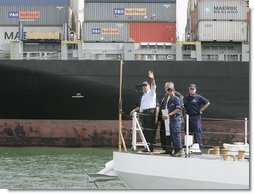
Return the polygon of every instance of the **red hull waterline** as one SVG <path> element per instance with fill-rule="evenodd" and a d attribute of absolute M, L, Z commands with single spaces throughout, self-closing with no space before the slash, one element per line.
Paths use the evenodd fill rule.
<path fill-rule="evenodd" d="M 117 147 L 118 143 L 118 120 L 34 120 L 0 119 L 0 146 L 51 146 L 74 147 Z M 217 145 L 222 146 L 223 143 L 244 142 L 244 121 L 203 121 L 203 144 L 208 147 L 210 146 Z M 123 121 L 123 133 L 127 146 L 131 147 L 131 120 Z M 161 142 L 160 141 L 159 128 L 157 134 L 157 143 Z M 183 132 L 181 136 L 185 136 Z"/>

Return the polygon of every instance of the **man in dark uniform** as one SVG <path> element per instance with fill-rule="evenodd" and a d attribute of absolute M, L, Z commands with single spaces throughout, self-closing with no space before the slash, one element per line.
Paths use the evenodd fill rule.
<path fill-rule="evenodd" d="M 170 135 L 166 135 L 165 128 L 165 123 L 163 119 L 167 119 L 162 117 L 162 110 L 167 108 L 167 105 L 168 101 L 170 98 L 169 94 L 167 90 L 169 88 L 174 88 L 174 83 L 172 82 L 166 82 L 164 86 L 165 90 L 165 95 L 160 104 L 159 120 L 160 122 L 160 134 L 161 146 L 163 150 L 166 150 L 161 154 L 172 154 L 173 149 L 172 148 L 171 143 L 172 143 Z M 176 91 L 175 90 L 175 95 L 180 98 L 181 102 L 182 106 L 183 104 L 182 100 L 183 98 L 182 94 Z"/>
<path fill-rule="evenodd" d="M 208 100 L 202 96 L 196 93 L 197 89 L 197 88 L 196 84 L 190 84 L 189 87 L 189 94 L 185 97 L 184 101 L 184 105 L 186 112 L 186 114 L 188 114 L 190 118 L 189 121 L 189 130 L 191 135 L 191 133 L 193 134 L 194 132 L 194 143 L 198 143 L 201 148 L 202 146 L 202 136 L 201 138 L 202 133 L 201 116 L 203 112 L 210 104 L 209 100 Z"/>
<path fill-rule="evenodd" d="M 181 112 L 182 107 L 181 103 L 180 98 L 175 95 L 175 90 L 173 87 L 169 87 L 167 90 L 170 97 L 167 104 L 167 107 L 169 115 L 170 122 L 169 126 L 170 130 L 171 140 L 173 144 L 174 151 L 173 156 L 181 156 L 182 154 L 182 146 L 181 133 L 182 115 L 182 110 Z"/>
<path fill-rule="evenodd" d="M 140 106 L 132 110 L 130 114 L 132 115 L 134 111 L 136 112 L 140 112 L 141 114 L 141 123 L 143 128 L 143 132 L 146 139 L 147 143 L 149 143 L 149 148 L 151 152 L 153 152 L 156 135 L 158 118 L 159 108 L 157 108 L 156 87 L 154 75 L 152 71 L 148 71 L 148 76 L 151 80 L 151 87 L 147 81 L 143 81 L 142 87 L 143 95 L 141 99 Z M 144 150 L 142 151 L 146 151 L 148 150 Z"/>

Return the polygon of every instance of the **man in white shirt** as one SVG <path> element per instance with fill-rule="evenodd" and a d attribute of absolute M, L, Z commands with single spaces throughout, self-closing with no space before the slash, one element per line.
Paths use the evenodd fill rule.
<path fill-rule="evenodd" d="M 142 86 L 143 95 L 141 99 L 140 105 L 141 106 L 136 108 L 131 111 L 131 116 L 134 111 L 142 113 L 141 114 L 141 121 L 143 129 L 144 137 L 145 135 L 146 140 L 149 144 L 150 151 L 153 152 L 153 150 L 155 142 L 157 127 L 158 119 L 159 107 L 157 106 L 156 91 L 156 86 L 155 81 L 154 74 L 152 71 L 148 71 L 148 76 L 151 80 L 151 87 L 147 81 L 143 81 Z M 142 151 L 146 151 L 148 150 L 144 150 Z"/>

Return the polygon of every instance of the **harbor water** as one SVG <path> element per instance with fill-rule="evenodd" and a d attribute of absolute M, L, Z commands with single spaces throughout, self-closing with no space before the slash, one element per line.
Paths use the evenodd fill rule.
<path fill-rule="evenodd" d="M 86 172 L 91 173 L 95 173 L 104 168 L 104 164 L 112 159 L 114 148 L 70 148 L 48 147 L 27 147 L 23 148 L 17 147 L 0 147 L 0 189 L 19 190 L 98 190 L 96 189 L 120 190 L 127 189 L 123 182 L 120 180 L 114 180 L 103 182 L 96 182 L 98 189 L 94 183 L 89 182 L 89 178 Z"/>

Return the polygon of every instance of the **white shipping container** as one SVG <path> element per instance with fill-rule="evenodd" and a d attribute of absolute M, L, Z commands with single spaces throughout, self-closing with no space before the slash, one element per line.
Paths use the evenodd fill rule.
<path fill-rule="evenodd" d="M 0 44 L 10 44 L 11 40 L 19 39 L 19 27 L 17 26 L 1 26 L 0 29 Z M 29 32 L 58 32 L 62 34 L 63 34 L 63 27 L 54 27 L 48 26 L 50 27 L 43 27 L 37 26 L 35 27 L 28 26 L 24 27 L 24 38 L 26 38 L 26 33 Z"/>
<path fill-rule="evenodd" d="M 197 7 L 198 11 L 198 20 L 247 20 L 247 4 L 245 0 L 200 0 Z"/>
<path fill-rule="evenodd" d="M 197 31 L 199 41 L 224 41 L 229 42 L 227 41 L 243 42 L 247 41 L 247 22 L 239 21 L 199 21 L 198 26 L 198 33 Z"/>
<path fill-rule="evenodd" d="M 142 22 L 140 21 L 151 22 L 176 22 L 176 3 L 86 3 L 84 9 L 84 22 L 103 22 L 116 21 L 120 22 L 135 21 Z"/>
<path fill-rule="evenodd" d="M 72 13 L 73 12 L 69 12 L 73 10 L 68 6 L 32 6 L 12 5 L 1 5 L 0 8 L 0 25 L 3 26 L 14 26 L 19 25 L 20 22 L 27 26 L 61 26 L 65 23 L 68 23 L 68 25 L 71 25 L 71 21 Z"/>

